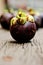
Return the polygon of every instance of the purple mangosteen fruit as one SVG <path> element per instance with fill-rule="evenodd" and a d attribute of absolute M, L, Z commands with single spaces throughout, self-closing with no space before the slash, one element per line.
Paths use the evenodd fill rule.
<path fill-rule="evenodd" d="M 10 29 L 10 33 L 11 35 L 16 41 L 21 42 L 27 42 L 33 38 L 36 32 L 36 24 L 35 24 L 33 16 L 29 15 L 27 15 L 27 14 L 23 12 L 20 12 L 16 15 L 17 16 L 11 19 Z"/>

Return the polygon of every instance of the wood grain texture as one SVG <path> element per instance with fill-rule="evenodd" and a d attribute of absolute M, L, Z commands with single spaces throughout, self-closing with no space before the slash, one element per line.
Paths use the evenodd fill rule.
<path fill-rule="evenodd" d="M 33 39 L 29 42 L 27 43 L 23 43 L 21 44 L 16 42 L 11 36 L 9 31 L 5 30 L 0 27 L 0 65 L 43 65 L 43 28 L 38 30 L 36 33 L 36 34 Z"/>

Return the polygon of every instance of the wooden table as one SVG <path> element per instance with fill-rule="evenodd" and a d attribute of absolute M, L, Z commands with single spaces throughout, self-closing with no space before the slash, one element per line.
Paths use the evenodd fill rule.
<path fill-rule="evenodd" d="M 30 42 L 26 43 L 22 44 L 24 43 L 21 44 L 16 42 L 11 36 L 9 31 L 2 29 L 1 25 L 0 28 L 0 65 L 43 65 L 43 28 L 38 30 L 35 35 L 34 37 Z"/>

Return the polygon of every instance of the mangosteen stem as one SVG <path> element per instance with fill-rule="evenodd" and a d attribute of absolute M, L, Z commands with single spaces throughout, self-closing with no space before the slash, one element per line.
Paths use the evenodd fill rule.
<path fill-rule="evenodd" d="M 13 14 L 10 10 L 10 8 L 8 4 L 8 0 L 5 0 L 5 5 L 7 10 L 8 8 L 8 12 L 12 14 L 13 16 Z"/>
<path fill-rule="evenodd" d="M 5 1 L 5 5 L 8 10 L 8 11 L 10 14 L 10 10 L 8 5 L 8 1 L 6 0 Z"/>

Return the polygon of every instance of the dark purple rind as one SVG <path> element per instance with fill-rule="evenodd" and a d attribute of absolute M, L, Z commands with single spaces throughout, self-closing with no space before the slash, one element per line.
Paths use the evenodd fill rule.
<path fill-rule="evenodd" d="M 14 16 L 10 13 L 7 12 L 7 13 L 2 14 L 0 18 L 0 21 L 1 25 L 4 29 L 8 29 L 9 31 L 10 25 L 10 21 Z"/>
<path fill-rule="evenodd" d="M 21 42 L 27 42 L 33 38 L 36 32 L 36 24 L 34 23 L 32 23 L 28 21 L 24 24 L 22 25 L 16 24 L 12 24 L 14 25 L 10 26 L 10 31 L 11 35 L 16 41 Z"/>

